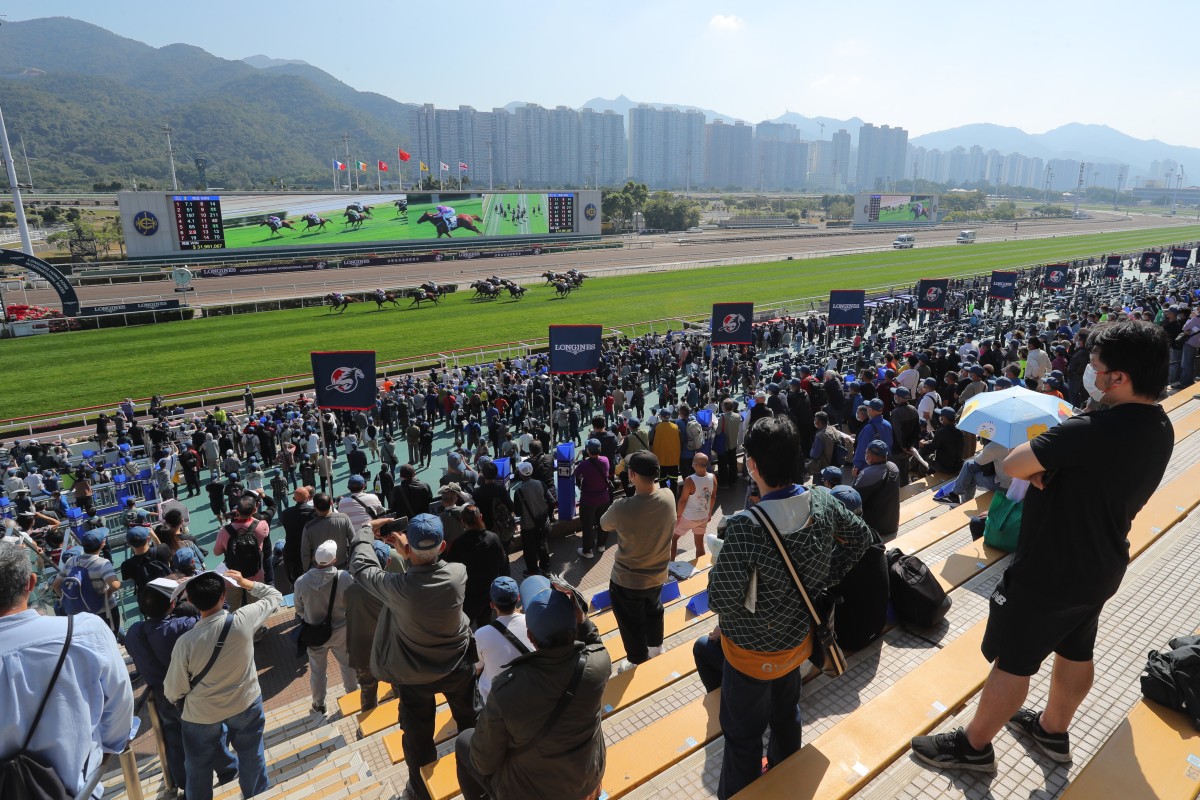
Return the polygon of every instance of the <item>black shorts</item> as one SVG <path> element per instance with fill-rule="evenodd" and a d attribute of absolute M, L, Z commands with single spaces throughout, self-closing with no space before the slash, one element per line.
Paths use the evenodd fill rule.
<path fill-rule="evenodd" d="M 1043 661 L 1052 653 L 1072 661 L 1091 662 L 1103 602 L 1072 603 L 1046 597 L 1033 588 L 1002 579 L 990 597 L 988 618 L 981 648 L 986 659 L 1002 671 L 1019 676 L 1031 676 L 1037 673 Z"/>

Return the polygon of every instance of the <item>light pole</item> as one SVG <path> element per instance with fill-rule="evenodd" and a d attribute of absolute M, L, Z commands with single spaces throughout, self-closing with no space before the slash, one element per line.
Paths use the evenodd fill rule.
<path fill-rule="evenodd" d="M 1177 202 L 1178 192 L 1181 186 L 1184 176 L 1184 169 L 1182 163 L 1179 167 L 1177 176 L 1175 189 L 1172 195 L 1171 208 L 1171 216 L 1175 216 Z"/>
<path fill-rule="evenodd" d="M 7 175 L 13 199 L 16 219 L 24 252 L 32 257 L 33 250 L 16 173 L 15 166 L 2 111 L 0 109 L 0 141 L 2 141 L 3 152 Z"/>
<path fill-rule="evenodd" d="M 1119 197 L 1122 185 L 1126 176 L 1126 169 L 1124 165 L 1118 171 L 1116 191 L 1114 195 L 1114 202 L 1113 211 L 1118 210 L 1119 206 Z"/>
<path fill-rule="evenodd" d="M 594 188 L 599 190 L 599 158 L 600 144 L 593 144 L 594 156 L 593 166 L 594 170 Z"/>
<path fill-rule="evenodd" d="M 169 159 L 170 170 L 171 174 L 173 191 L 178 192 L 178 185 L 175 168 L 174 158 L 175 150 L 172 145 L 171 139 L 172 129 L 169 125 L 164 125 L 161 129 L 166 136 L 167 144 L 167 151 Z"/>
<path fill-rule="evenodd" d="M 485 141 L 488 151 L 489 184 L 489 192 L 493 191 L 493 157 L 492 142 L 490 139 Z"/>
<path fill-rule="evenodd" d="M 23 137 L 23 132 L 18 133 L 21 148 L 26 167 L 28 184 L 31 191 L 33 190 L 33 184 L 30 166 L 30 160 L 27 154 Z"/>

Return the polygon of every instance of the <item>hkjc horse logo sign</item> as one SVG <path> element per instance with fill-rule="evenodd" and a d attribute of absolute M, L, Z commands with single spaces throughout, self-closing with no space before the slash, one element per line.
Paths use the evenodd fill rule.
<path fill-rule="evenodd" d="M 713 305 L 710 323 L 711 341 L 712 345 L 729 344 L 751 344 L 752 338 L 753 303 L 718 303 Z"/>
<path fill-rule="evenodd" d="M 368 409 L 374 407 L 376 399 L 375 372 L 375 351 L 311 352 L 314 385 L 317 405 L 322 408 L 335 409 Z"/>
<path fill-rule="evenodd" d="M 923 279 L 919 281 L 917 297 L 918 301 L 918 309 L 928 311 L 944 311 L 946 306 L 946 300 L 948 292 L 949 279 Z"/>

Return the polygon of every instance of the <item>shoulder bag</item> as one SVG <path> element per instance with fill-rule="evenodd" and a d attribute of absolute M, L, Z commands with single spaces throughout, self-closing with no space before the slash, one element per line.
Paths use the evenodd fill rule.
<path fill-rule="evenodd" d="M 304 655 L 308 649 L 322 646 L 332 637 L 332 617 L 341 571 L 334 576 L 326 617 L 321 623 L 313 624 L 308 623 L 302 619 L 297 637 L 297 647 L 298 655 Z"/>
<path fill-rule="evenodd" d="M 847 668 L 845 656 L 837 642 L 837 638 L 832 626 L 832 611 L 824 615 L 820 614 L 804 587 L 793 562 L 774 523 L 766 512 L 757 505 L 748 510 L 770 536 L 807 608 L 812 620 L 813 650 L 810 660 L 825 674 L 831 677 L 843 675 Z"/>
<path fill-rule="evenodd" d="M 234 615 L 228 611 L 220 634 L 208 661 L 199 673 L 189 679 L 189 690 L 193 689 L 204 679 L 215 663 L 223 648 L 233 623 Z M 188 694 L 184 696 L 175 704 L 181 715 L 182 715 Z"/>

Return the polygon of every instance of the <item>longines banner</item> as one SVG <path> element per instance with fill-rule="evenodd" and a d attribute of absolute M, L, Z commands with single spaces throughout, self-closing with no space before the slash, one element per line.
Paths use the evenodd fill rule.
<path fill-rule="evenodd" d="M 602 325 L 550 325 L 549 329 L 550 373 L 583 373 L 595 371 L 599 364 L 602 339 Z"/>
<path fill-rule="evenodd" d="M 1015 296 L 1018 273 L 1006 271 L 993 271 L 991 279 L 991 283 L 989 291 L 989 297 L 1004 300 L 1012 300 Z"/>
<path fill-rule="evenodd" d="M 712 345 L 725 344 L 752 344 L 753 303 L 717 303 L 712 306 L 711 327 L 711 341 Z"/>
<path fill-rule="evenodd" d="M 1122 274 L 1122 257 L 1119 255 L 1108 255 L 1106 259 L 1103 275 L 1105 279 L 1119 279 Z"/>
<path fill-rule="evenodd" d="M 1179 248 L 1173 248 L 1171 252 L 1171 258 L 1170 263 L 1172 267 L 1179 268 L 1186 267 L 1191 257 L 1191 249 Z"/>
<path fill-rule="evenodd" d="M 440 262 L 446 258 L 445 254 L 438 252 L 378 257 L 370 256 L 346 258 L 339 263 L 342 268 L 431 262 Z"/>
<path fill-rule="evenodd" d="M 865 290 L 831 290 L 829 304 L 829 325 L 834 326 L 858 326 L 864 324 Z"/>
<path fill-rule="evenodd" d="M 85 306 L 81 308 L 80 316 L 92 316 L 176 309 L 181 308 L 181 300 L 172 300 L 152 301 L 128 303 L 120 303 L 91 307 Z"/>
<path fill-rule="evenodd" d="M 199 277 L 206 278 L 260 274 L 312 271 L 334 268 L 334 265 L 326 261 L 315 261 L 311 262 L 297 262 L 281 264 L 270 264 L 210 267 L 201 268 L 195 272 Z"/>

